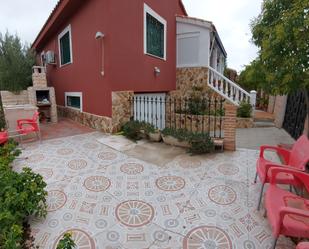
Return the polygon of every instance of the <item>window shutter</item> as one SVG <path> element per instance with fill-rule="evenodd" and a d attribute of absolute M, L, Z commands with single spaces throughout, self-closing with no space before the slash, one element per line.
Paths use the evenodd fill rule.
<path fill-rule="evenodd" d="M 163 24 L 149 14 L 147 13 L 146 19 L 147 27 L 147 53 L 163 58 L 164 58 L 164 24 Z"/>
<path fill-rule="evenodd" d="M 61 64 L 63 65 L 68 63 L 71 62 L 70 42 L 70 35 L 68 31 L 63 37 L 62 36 L 60 40 L 61 52 Z"/>

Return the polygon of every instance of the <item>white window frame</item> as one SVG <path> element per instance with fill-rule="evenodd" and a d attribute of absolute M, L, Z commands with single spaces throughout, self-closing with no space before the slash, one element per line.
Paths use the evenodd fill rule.
<path fill-rule="evenodd" d="M 80 111 L 81 113 L 83 110 L 83 96 L 82 92 L 65 92 L 65 107 Z M 80 108 L 78 108 L 72 107 L 67 105 L 67 97 L 80 97 Z"/>
<path fill-rule="evenodd" d="M 59 57 L 59 66 L 62 67 L 73 63 L 73 59 L 72 46 L 72 38 L 71 25 L 68 25 L 58 36 L 58 41 Z M 70 48 L 70 60 L 71 58 L 70 62 L 63 64 L 62 63 L 61 58 L 61 54 L 60 39 L 68 32 L 69 32 Z"/>
<path fill-rule="evenodd" d="M 167 21 L 158 14 L 146 4 L 144 2 L 144 54 L 154 57 L 159 59 L 166 60 L 167 50 Z M 156 19 L 161 23 L 164 25 L 164 56 L 163 58 L 149 53 L 147 53 L 147 14 L 149 14 Z"/>

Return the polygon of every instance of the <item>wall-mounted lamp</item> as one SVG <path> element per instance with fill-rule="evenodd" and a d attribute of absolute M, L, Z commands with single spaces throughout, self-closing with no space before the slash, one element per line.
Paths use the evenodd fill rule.
<path fill-rule="evenodd" d="M 102 32 L 98 31 L 95 36 L 95 39 L 100 39 L 104 37 L 105 36 Z"/>
<path fill-rule="evenodd" d="M 99 31 L 97 33 L 96 31 L 95 38 L 97 40 L 102 40 L 101 49 L 102 50 L 101 53 L 102 54 L 101 61 L 101 75 L 104 76 L 104 42 L 103 38 L 105 37 L 104 33 L 103 33 Z"/>
<path fill-rule="evenodd" d="M 161 72 L 159 68 L 157 67 L 155 67 L 154 70 L 155 76 L 159 76 Z"/>

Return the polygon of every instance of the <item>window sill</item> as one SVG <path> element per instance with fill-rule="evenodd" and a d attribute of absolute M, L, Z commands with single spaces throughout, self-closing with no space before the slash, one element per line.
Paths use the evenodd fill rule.
<path fill-rule="evenodd" d="M 68 63 L 60 65 L 59 64 L 59 68 L 61 68 L 67 66 L 71 64 L 73 64 L 73 62 L 68 62 Z"/>
<path fill-rule="evenodd" d="M 154 55 L 153 55 L 149 53 L 144 53 L 145 55 L 158 59 L 165 61 L 166 61 L 166 60 L 165 56 L 164 58 Z"/>
<path fill-rule="evenodd" d="M 79 108 L 68 106 L 64 106 L 67 108 L 77 111 L 82 112 L 81 108 Z"/>

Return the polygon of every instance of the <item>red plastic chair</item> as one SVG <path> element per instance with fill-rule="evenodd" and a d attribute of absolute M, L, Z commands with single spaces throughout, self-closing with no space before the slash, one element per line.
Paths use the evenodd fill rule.
<path fill-rule="evenodd" d="M 309 141 L 306 135 L 303 135 L 296 141 L 291 150 L 287 150 L 279 147 L 265 145 L 260 147 L 260 155 L 256 165 L 256 169 L 255 184 L 258 176 L 262 184 L 258 205 L 258 211 L 260 208 L 265 183 L 269 182 L 271 177 L 269 169 L 273 167 L 290 167 L 297 170 L 304 171 L 306 170 L 306 166 L 309 160 Z M 286 164 L 277 164 L 268 160 L 264 158 L 264 151 L 268 149 L 271 150 L 275 150 L 284 160 Z M 294 179 L 294 177 L 288 174 L 280 174 L 280 177 L 277 178 L 277 184 L 284 184 L 293 185 L 299 188 L 299 184 L 297 184 L 297 180 Z"/>
<path fill-rule="evenodd" d="M 1 132 L 0 133 L 0 145 L 2 145 L 6 143 L 8 141 L 9 137 L 8 132 L 7 131 L 3 131 Z"/>
<path fill-rule="evenodd" d="M 309 174 L 303 172 L 282 167 L 271 168 L 271 173 L 270 186 L 266 192 L 265 199 L 265 205 L 267 216 L 271 226 L 273 235 L 275 239 L 273 244 L 273 248 L 275 248 L 278 237 L 282 235 L 300 238 L 309 238 L 309 200 L 301 197 L 295 194 L 280 188 L 276 185 L 278 176 L 283 173 L 291 175 L 303 184 L 304 188 L 309 192 Z"/>
<path fill-rule="evenodd" d="M 17 132 L 21 135 L 27 135 L 31 133 L 36 133 L 37 136 L 40 141 L 41 141 L 41 137 L 39 123 L 39 112 L 35 112 L 32 118 L 33 119 L 23 119 L 17 120 Z"/>
<path fill-rule="evenodd" d="M 309 249 L 309 242 L 301 242 L 303 243 L 299 243 L 296 248 L 297 249 Z"/>

